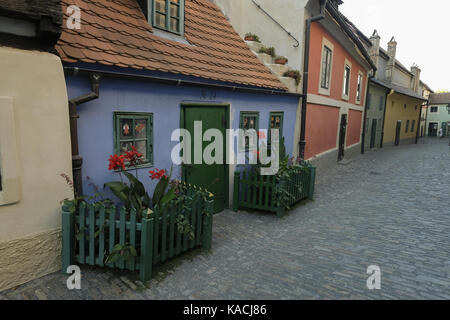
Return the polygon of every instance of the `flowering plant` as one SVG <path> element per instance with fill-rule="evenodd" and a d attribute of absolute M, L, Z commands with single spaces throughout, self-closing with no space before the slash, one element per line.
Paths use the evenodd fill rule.
<path fill-rule="evenodd" d="M 137 166 L 143 162 L 143 154 L 137 151 L 134 145 L 131 150 L 120 156 L 115 154 L 110 156 L 108 170 L 118 171 L 121 181 L 109 182 L 105 184 L 120 201 L 122 201 L 127 209 L 135 209 L 139 214 L 149 209 L 153 209 L 157 206 L 161 206 L 172 200 L 176 197 L 176 186 L 170 184 L 172 171 L 168 174 L 167 170 L 160 170 L 156 168 L 149 172 L 151 180 L 159 180 L 154 191 L 153 198 L 151 199 L 144 186 L 138 178 L 137 171 Z M 125 169 L 136 168 L 136 177 L 125 170 Z M 124 181 L 122 175 L 126 177 L 128 181 L 126 184 Z"/>
<path fill-rule="evenodd" d="M 133 146 L 131 151 L 127 151 L 124 155 L 118 155 L 114 154 L 109 157 L 109 165 L 108 170 L 113 170 L 118 171 L 121 181 L 117 181 L 105 183 L 105 187 L 108 187 L 117 198 L 122 201 L 127 209 L 131 209 L 134 208 L 139 214 L 145 210 L 150 208 L 151 200 L 142 183 L 137 177 L 137 171 L 135 176 L 125 171 L 127 166 L 129 168 L 135 167 L 143 161 L 143 155 L 137 151 L 135 147 Z M 123 181 L 122 174 L 128 179 L 128 184 Z M 126 159 L 128 163 L 124 163 Z"/>

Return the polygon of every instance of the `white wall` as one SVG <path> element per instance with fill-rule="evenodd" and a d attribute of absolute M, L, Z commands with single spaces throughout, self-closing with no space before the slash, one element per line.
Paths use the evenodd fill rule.
<path fill-rule="evenodd" d="M 303 44 L 305 20 L 305 7 L 309 0 L 284 0 L 280 1 L 268 0 L 254 0 L 267 12 L 273 17 L 301 43 L 298 47 L 294 47 L 297 43 L 288 34 L 266 15 L 250 0 L 213 0 L 222 10 L 229 19 L 232 25 L 242 38 L 249 32 L 258 35 L 262 43 L 267 47 L 275 47 L 277 54 L 288 58 L 290 68 L 302 71 L 303 57 Z"/>
<path fill-rule="evenodd" d="M 16 285 L 59 269 L 60 265 L 60 230 L 61 226 L 60 201 L 74 196 L 59 174 L 65 173 L 71 176 L 71 158 L 68 102 L 62 65 L 59 57 L 49 53 L 20 50 L 0 46 L 0 127 L 9 129 L 1 131 L 0 150 L 3 189 L 0 193 L 0 290 Z"/>

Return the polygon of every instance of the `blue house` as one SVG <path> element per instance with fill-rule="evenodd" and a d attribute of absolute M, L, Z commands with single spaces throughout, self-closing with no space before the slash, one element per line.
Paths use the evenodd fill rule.
<path fill-rule="evenodd" d="M 183 128 L 194 134 L 194 121 L 202 121 L 202 133 L 213 128 L 225 133 L 226 129 L 262 129 L 281 128 L 287 152 L 293 154 L 297 113 L 301 95 L 288 93 L 287 89 L 251 51 L 235 31 L 215 4 L 207 0 L 114 0 L 106 2 L 99 0 L 77 0 L 81 15 L 79 28 L 65 21 L 76 22 L 76 11 L 69 7 L 73 1 L 64 1 L 65 28 L 56 48 L 63 62 L 69 99 L 74 177 L 76 188 L 86 194 L 93 193 L 90 181 L 102 186 L 106 182 L 116 180 L 115 173 L 108 170 L 108 157 L 112 154 L 120 154 L 134 146 L 144 155 L 145 160 L 136 173 L 150 191 L 155 185 L 149 177 L 148 170 L 173 168 L 173 177 L 207 188 L 216 196 L 216 212 L 228 207 L 232 200 L 233 176 L 237 164 L 173 164 L 172 150 L 179 143 L 171 138 L 175 130 Z M 225 155 L 231 148 L 237 153 L 242 146 L 228 141 L 223 146 Z M 209 144 L 203 141 L 203 147 Z"/>

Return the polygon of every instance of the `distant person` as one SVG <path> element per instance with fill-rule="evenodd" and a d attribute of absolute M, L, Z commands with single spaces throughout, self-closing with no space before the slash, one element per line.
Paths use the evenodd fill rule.
<path fill-rule="evenodd" d="M 443 136 L 443 130 L 441 127 L 439 130 L 439 138 L 441 139 Z"/>

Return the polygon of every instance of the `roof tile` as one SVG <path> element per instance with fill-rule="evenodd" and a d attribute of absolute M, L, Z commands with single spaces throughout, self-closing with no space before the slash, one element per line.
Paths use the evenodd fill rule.
<path fill-rule="evenodd" d="M 75 4 L 82 9 L 82 25 L 80 30 L 65 29 L 56 47 L 63 61 L 72 63 L 77 62 L 97 63 L 127 68 L 143 69 L 174 73 L 246 85 L 283 90 L 287 89 L 251 51 L 235 31 L 217 6 L 207 0 L 185 0 L 185 37 L 189 44 L 174 41 L 159 37 L 154 34 L 136 0 L 110 0 L 106 6 L 103 0 L 63 0 L 63 13 L 68 5 Z"/>

